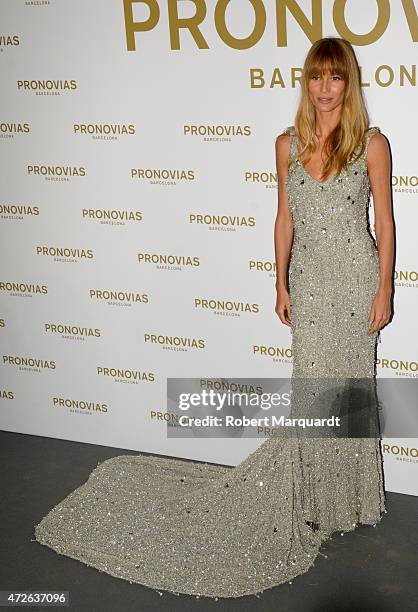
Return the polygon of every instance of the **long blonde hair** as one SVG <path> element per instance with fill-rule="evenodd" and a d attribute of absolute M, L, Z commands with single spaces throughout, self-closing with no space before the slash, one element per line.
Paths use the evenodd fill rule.
<path fill-rule="evenodd" d="M 313 44 L 306 57 L 302 73 L 301 86 L 301 96 L 295 119 L 295 127 L 296 135 L 301 147 L 298 155 L 289 160 L 289 166 L 298 158 L 304 165 L 308 163 L 319 144 L 315 128 L 315 108 L 310 99 L 308 88 L 309 82 L 313 75 L 322 75 L 329 70 L 331 74 L 338 74 L 345 82 L 345 92 L 340 122 L 328 136 L 324 143 L 324 152 L 327 157 L 321 180 L 325 180 L 332 174 L 338 175 L 349 162 L 354 162 L 363 154 L 365 145 L 365 136 L 368 129 L 369 119 L 362 93 L 360 71 L 354 51 L 350 43 L 345 39 L 333 37 L 327 37 L 319 40 Z"/>

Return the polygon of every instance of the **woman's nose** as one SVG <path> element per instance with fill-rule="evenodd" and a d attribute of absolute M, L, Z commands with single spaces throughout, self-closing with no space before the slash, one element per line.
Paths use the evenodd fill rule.
<path fill-rule="evenodd" d="M 329 79 L 326 77 L 322 79 L 321 88 L 321 92 L 322 92 L 326 93 L 329 89 L 329 84 L 330 86 Z"/>

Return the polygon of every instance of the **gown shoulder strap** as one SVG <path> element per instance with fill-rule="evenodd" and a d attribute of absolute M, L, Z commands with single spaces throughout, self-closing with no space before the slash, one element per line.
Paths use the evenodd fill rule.
<path fill-rule="evenodd" d="M 294 126 L 293 125 L 288 127 L 282 132 L 290 135 L 290 141 L 291 143 L 289 155 L 290 156 L 296 155 L 298 153 L 296 145 L 296 131 Z"/>
<path fill-rule="evenodd" d="M 283 133 L 287 133 L 291 135 L 295 135 L 296 133 L 295 128 L 293 125 L 288 127 L 283 131 Z"/>

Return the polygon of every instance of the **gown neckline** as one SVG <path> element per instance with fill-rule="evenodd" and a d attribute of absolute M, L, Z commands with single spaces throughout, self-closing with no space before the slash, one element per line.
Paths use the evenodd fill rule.
<path fill-rule="evenodd" d="M 305 174 L 309 177 L 315 182 L 320 185 L 323 185 L 333 180 L 338 176 L 335 174 L 333 175 L 327 179 L 323 180 L 325 181 L 320 181 L 314 177 L 308 172 L 303 164 L 299 161 L 299 163 L 301 167 Z"/>
<path fill-rule="evenodd" d="M 319 185 L 323 185 L 334 180 L 337 176 L 336 174 L 323 181 L 321 181 L 317 179 L 309 173 L 302 162 L 301 162 L 298 157 L 298 162 L 305 174 L 310 178 L 316 183 Z M 296 149 L 299 156 L 299 149 L 296 134 L 294 134 Z"/>

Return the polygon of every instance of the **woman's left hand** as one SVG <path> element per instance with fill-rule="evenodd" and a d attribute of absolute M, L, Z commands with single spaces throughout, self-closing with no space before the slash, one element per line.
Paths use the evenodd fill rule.
<path fill-rule="evenodd" d="M 367 334 L 371 334 L 383 328 L 388 322 L 391 316 L 391 299 L 392 291 L 380 289 L 377 292 L 371 307 L 368 321 L 370 326 Z"/>

